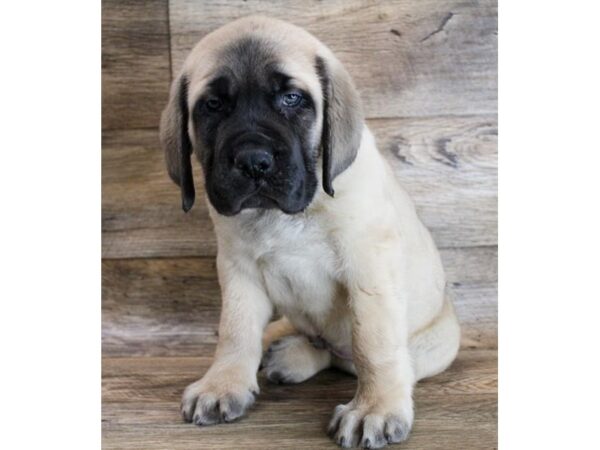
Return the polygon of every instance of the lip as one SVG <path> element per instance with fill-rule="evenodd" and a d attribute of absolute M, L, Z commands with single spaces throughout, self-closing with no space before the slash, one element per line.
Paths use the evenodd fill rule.
<path fill-rule="evenodd" d="M 246 186 L 252 190 L 246 192 L 241 196 L 234 199 L 230 197 L 228 204 L 221 207 L 220 202 L 213 203 L 220 214 L 227 216 L 234 216 L 246 209 L 278 209 L 284 213 L 290 215 L 301 213 L 306 209 L 307 204 L 301 205 L 294 202 L 294 205 L 288 205 L 285 199 L 285 195 L 277 195 L 278 191 L 269 184 L 268 180 L 263 178 L 254 181 L 251 186 Z M 298 188 L 304 190 L 304 180 Z M 292 206 L 292 208 L 287 207 Z"/>
<path fill-rule="evenodd" d="M 219 213 L 226 216 L 234 216 L 238 214 L 243 210 L 248 209 L 280 209 L 284 214 L 292 215 L 300 213 L 304 211 L 305 207 L 298 210 L 292 210 L 285 208 L 274 198 L 265 192 L 262 186 L 260 186 L 251 193 L 245 196 L 237 202 L 231 210 L 218 210 Z M 263 202 L 260 206 L 249 206 L 247 202 L 258 195 Z"/>
<path fill-rule="evenodd" d="M 259 196 L 263 199 L 267 200 L 274 207 L 279 207 L 278 202 L 270 196 L 265 193 L 265 188 L 269 187 L 264 180 L 259 180 L 259 181 L 253 190 L 237 200 L 232 206 L 232 210 L 222 211 L 218 212 L 222 214 L 228 216 L 232 216 L 236 215 L 242 211 L 242 210 L 247 208 L 247 204 L 249 200 L 257 196 Z"/>

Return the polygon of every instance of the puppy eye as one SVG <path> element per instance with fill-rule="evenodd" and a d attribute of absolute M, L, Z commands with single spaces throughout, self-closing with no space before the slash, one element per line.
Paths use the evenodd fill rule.
<path fill-rule="evenodd" d="M 222 110 L 223 108 L 223 103 L 219 98 L 213 97 L 207 100 L 205 104 L 206 104 L 207 109 L 212 112 L 217 112 Z"/>
<path fill-rule="evenodd" d="M 301 94 L 297 92 L 288 92 L 290 93 L 283 94 L 281 98 L 282 105 L 289 108 L 298 106 L 302 100 L 302 98 L 303 98 Z"/>

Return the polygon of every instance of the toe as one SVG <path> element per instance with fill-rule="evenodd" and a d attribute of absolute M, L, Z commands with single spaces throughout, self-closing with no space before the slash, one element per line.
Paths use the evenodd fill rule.
<path fill-rule="evenodd" d="M 327 430 L 327 434 L 332 437 L 334 436 L 338 429 L 339 425 L 342 415 L 346 408 L 346 405 L 342 404 L 336 406 L 332 418 L 329 423 Z"/>
<path fill-rule="evenodd" d="M 355 411 L 350 411 L 342 415 L 336 435 L 336 442 L 341 446 L 346 448 L 351 447 L 355 447 L 358 443 L 358 430 L 360 422 L 358 413 Z"/>
<path fill-rule="evenodd" d="M 369 449 L 376 449 L 384 447 L 387 443 L 387 441 L 384 435 L 384 424 L 385 426 L 383 416 L 371 414 L 364 417 L 363 424 L 362 437 L 360 445 L 361 447 Z"/>
<path fill-rule="evenodd" d="M 196 403 L 196 397 L 193 398 L 195 399 L 186 401 L 182 401 L 181 408 L 181 413 L 183 418 L 185 422 L 189 423 L 192 422 L 193 414 L 195 409 Z"/>
<path fill-rule="evenodd" d="M 392 443 L 396 443 L 401 442 L 407 439 L 410 432 L 410 424 L 405 420 L 400 417 L 396 416 L 391 416 L 386 418 L 384 430 L 384 434 L 387 442 Z"/>
<path fill-rule="evenodd" d="M 243 406 L 241 402 L 235 397 L 231 395 L 228 395 L 220 401 L 220 414 L 222 422 L 231 422 L 237 419 L 242 416 L 243 410 Z"/>
<path fill-rule="evenodd" d="M 218 400 L 213 396 L 209 394 L 201 394 L 198 398 L 193 418 L 193 422 L 198 426 L 215 424 L 220 421 L 219 404 Z"/>
<path fill-rule="evenodd" d="M 189 423 L 192 422 L 193 417 L 195 410 L 197 402 L 197 395 L 184 395 L 181 404 L 181 413 L 184 421 Z"/>

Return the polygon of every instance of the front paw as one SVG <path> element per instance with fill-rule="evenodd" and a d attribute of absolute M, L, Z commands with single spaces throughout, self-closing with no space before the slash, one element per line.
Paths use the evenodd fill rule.
<path fill-rule="evenodd" d="M 339 405 L 335 408 L 333 416 L 328 427 L 328 434 L 342 447 L 347 448 L 359 446 L 363 448 L 372 449 L 382 448 L 389 443 L 398 443 L 407 439 L 411 429 L 413 419 L 412 400 L 408 399 L 393 406 L 385 406 L 378 404 L 371 406 L 362 405 L 355 400 L 345 405 Z"/>
<path fill-rule="evenodd" d="M 209 372 L 203 378 L 189 385 L 185 390 L 182 397 L 181 412 L 185 422 L 192 422 L 199 426 L 231 422 L 236 420 L 243 416 L 248 408 L 254 403 L 258 388 L 256 382 L 244 382 L 227 373 L 213 373 Z"/>

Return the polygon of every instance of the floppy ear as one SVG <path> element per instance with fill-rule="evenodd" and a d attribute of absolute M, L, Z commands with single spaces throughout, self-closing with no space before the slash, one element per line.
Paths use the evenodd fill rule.
<path fill-rule="evenodd" d="M 169 177 L 181 188 L 182 207 L 186 213 L 192 208 L 195 198 L 195 193 L 191 162 L 192 145 L 187 131 L 189 115 L 187 100 L 188 81 L 184 75 L 173 82 L 168 104 L 161 116 L 160 129 L 160 140 L 164 150 Z"/>
<path fill-rule="evenodd" d="M 363 125 L 363 114 L 359 96 L 350 76 L 340 62 L 335 59 L 326 60 L 318 55 L 316 61 L 316 69 L 320 78 L 323 95 L 323 119 L 321 143 L 323 164 L 322 184 L 326 193 L 333 197 L 334 193 L 332 183 L 336 176 L 340 174 L 351 165 L 355 158 L 361 141 Z"/>

